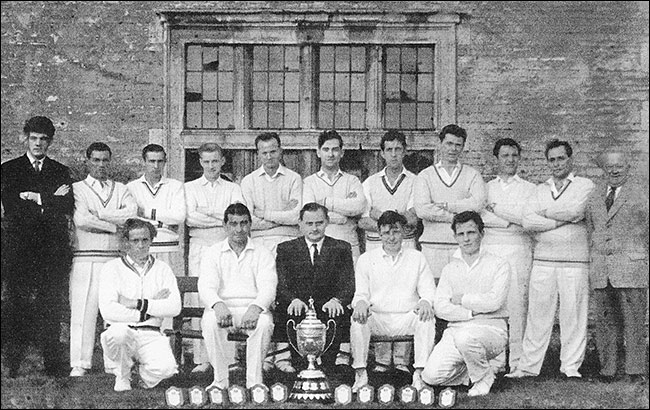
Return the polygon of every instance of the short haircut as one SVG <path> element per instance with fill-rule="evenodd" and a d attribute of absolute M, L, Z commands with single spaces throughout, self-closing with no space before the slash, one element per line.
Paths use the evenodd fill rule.
<path fill-rule="evenodd" d="M 265 142 L 274 139 L 277 141 L 279 148 L 281 145 L 281 143 L 279 135 L 275 132 L 267 132 L 260 134 L 256 137 L 255 141 L 255 145 L 256 149 L 259 149 L 258 144 L 261 140 Z"/>
<path fill-rule="evenodd" d="M 110 157 L 112 157 L 112 152 L 109 146 L 106 144 L 102 142 L 95 142 L 91 144 L 90 144 L 86 150 L 86 158 L 89 159 L 94 151 L 101 152 L 108 152 Z"/>
<path fill-rule="evenodd" d="M 338 140 L 339 144 L 339 147 L 342 148 L 343 146 L 343 142 L 342 138 L 338 133 L 337 131 L 333 130 L 326 130 L 321 133 L 318 138 L 318 147 L 319 149 L 323 146 L 326 141 L 334 139 Z"/>
<path fill-rule="evenodd" d="M 440 141 L 442 142 L 447 134 L 452 134 L 463 139 L 464 143 L 467 138 L 467 134 L 465 129 L 455 124 L 449 124 L 442 128 L 440 132 L 439 137 Z"/>
<path fill-rule="evenodd" d="M 161 152 L 165 155 L 164 157 L 166 160 L 166 153 L 164 149 L 161 145 L 155 144 L 149 144 L 143 148 L 142 153 L 142 157 L 145 161 L 147 159 L 146 157 L 147 153 L 152 152 Z"/>
<path fill-rule="evenodd" d="M 231 215 L 243 216 L 247 216 L 250 223 L 252 220 L 251 215 L 249 209 L 243 204 L 238 202 L 229 205 L 225 210 L 223 220 L 224 224 L 228 223 L 229 217 Z"/>
<path fill-rule="evenodd" d="M 223 153 L 222 149 L 218 144 L 214 143 L 205 143 L 201 145 L 200 145 L 198 149 L 199 158 L 203 152 L 217 152 L 219 153 L 221 157 L 223 157 Z"/>
<path fill-rule="evenodd" d="M 157 231 L 155 227 L 150 223 L 146 221 L 136 218 L 129 218 L 121 228 L 120 233 L 122 239 L 128 241 L 130 238 L 130 232 L 137 229 L 148 229 L 152 240 L 156 237 Z"/>
<path fill-rule="evenodd" d="M 311 202 L 306 204 L 305 204 L 300 211 L 299 216 L 300 221 L 302 221 L 305 212 L 313 212 L 322 211 L 324 215 L 326 220 L 329 220 L 328 209 L 324 206 L 315 202 Z"/>
<path fill-rule="evenodd" d="M 557 139 L 553 139 L 546 144 L 545 152 L 545 156 L 547 160 L 548 158 L 548 154 L 550 150 L 556 148 L 561 147 L 565 147 L 565 149 L 566 153 L 569 158 L 572 157 L 573 151 L 571 145 L 566 141 L 562 141 Z"/>
<path fill-rule="evenodd" d="M 473 220 L 476 224 L 480 233 L 483 234 L 484 230 L 484 223 L 479 213 L 472 211 L 463 211 L 463 212 L 456 214 L 453 218 L 451 227 L 455 235 L 456 233 L 456 229 L 458 224 L 465 223 Z"/>
<path fill-rule="evenodd" d="M 388 130 L 382 137 L 380 143 L 380 147 L 383 152 L 385 146 L 385 142 L 398 140 L 400 143 L 405 150 L 407 146 L 405 135 L 401 131 L 395 130 Z"/>
<path fill-rule="evenodd" d="M 518 152 L 518 154 L 521 154 L 521 146 L 514 139 L 508 138 L 502 138 L 498 140 L 497 140 L 493 149 L 493 155 L 498 158 L 500 149 L 503 146 L 510 146 L 516 148 Z"/>
<path fill-rule="evenodd" d="M 32 132 L 43 134 L 47 135 L 51 140 L 55 133 L 55 128 L 52 122 L 49 118 L 42 116 L 36 116 L 27 120 L 24 125 L 23 132 L 27 137 Z"/>
<path fill-rule="evenodd" d="M 377 226 L 380 231 L 382 226 L 387 226 L 392 227 L 399 224 L 403 227 L 407 225 L 407 221 L 405 217 L 395 211 L 390 210 L 383 212 L 377 222 Z"/>

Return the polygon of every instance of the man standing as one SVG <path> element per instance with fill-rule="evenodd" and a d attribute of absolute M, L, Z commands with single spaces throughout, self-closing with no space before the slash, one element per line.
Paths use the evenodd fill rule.
<path fill-rule="evenodd" d="M 377 222 L 382 214 L 388 210 L 393 210 L 404 216 L 407 222 L 403 227 L 403 242 L 401 246 L 411 249 L 416 249 L 416 232 L 418 220 L 413 207 L 413 187 L 416 175 L 404 168 L 403 161 L 407 146 L 404 134 L 396 130 L 392 130 L 385 133 L 380 141 L 381 155 L 387 165 L 384 169 L 366 179 L 362 184 L 367 202 L 366 210 L 358 225 L 365 230 L 365 252 L 381 247 L 383 242 L 377 227 Z M 374 344 L 375 358 L 375 364 L 374 371 L 388 371 L 391 361 L 391 355 L 393 356 L 395 368 L 401 371 L 409 371 L 412 344 L 408 342 L 399 342 L 394 344 L 395 350 L 391 351 L 393 345 L 389 343 L 378 343 Z"/>
<path fill-rule="evenodd" d="M 529 306 L 522 355 L 516 369 L 507 376 L 516 378 L 539 375 L 551 336 L 559 295 L 559 318 L 561 339 L 560 372 L 569 378 L 580 378 L 579 369 L 584 358 L 587 343 L 589 246 L 585 218 L 586 203 L 594 185 L 591 180 L 573 175 L 572 146 L 566 141 L 552 140 L 546 145 L 545 155 L 553 177 L 537 186 L 524 211 L 523 228 L 535 232 L 534 257 L 530 277 Z"/>
<path fill-rule="evenodd" d="M 200 265 L 205 249 L 225 239 L 228 235 L 224 229 L 223 212 L 231 203 L 244 202 L 239 185 L 225 180 L 221 176 L 221 170 L 226 160 L 220 146 L 214 143 L 205 143 L 198 148 L 199 160 L 200 164 L 203 169 L 203 175 L 198 179 L 185 183 L 187 214 L 186 223 L 189 229 L 188 276 L 200 276 Z M 204 341 L 196 338 L 193 342 L 193 359 L 196 366 L 191 372 L 204 372 L 210 369 Z M 195 295 L 190 295 L 186 302 L 193 306 L 199 306 L 199 298 Z M 192 319 L 192 327 L 196 330 L 200 330 L 200 319 Z"/>
<path fill-rule="evenodd" d="M 587 205 L 587 223 L 591 236 L 591 259 L 590 282 L 593 290 L 596 331 L 596 343 L 601 365 L 600 376 L 606 381 L 612 381 L 617 375 L 619 348 L 624 348 L 624 372 L 631 381 L 642 380 L 647 373 L 646 342 L 647 338 L 646 311 L 648 280 L 648 186 L 629 174 L 630 164 L 627 152 L 615 149 L 608 149 L 599 158 L 598 162 L 603 171 L 603 179 L 592 192 Z"/>
<path fill-rule="evenodd" d="M 2 322 L 2 341 L 10 377 L 16 377 L 29 343 L 33 342 L 42 353 L 46 374 L 53 376 L 61 376 L 68 371 L 63 359 L 63 346 L 60 341 L 60 324 L 67 310 L 69 274 L 72 258 L 68 226 L 74 207 L 72 184 L 68 168 L 46 156 L 56 129 L 48 117 L 37 116 L 26 120 L 23 131 L 27 148 L 25 155 L 3 163 L 1 173 L 1 191 L 6 239 L 6 244 L 3 248 L 3 292 L 6 283 L 6 302 L 3 295 Z"/>
<path fill-rule="evenodd" d="M 108 262 L 103 266 L 100 277 L 99 307 L 107 328 L 101 335 L 105 369 L 116 376 L 114 391 L 131 390 L 131 372 L 134 362 L 138 362 L 138 372 L 144 388 L 152 388 L 178 372 L 177 365 L 168 339 L 160 330 L 163 318 L 171 318 L 179 314 L 181 309 L 180 295 L 174 274 L 167 263 L 150 255 L 149 251 L 157 232 L 155 227 L 148 222 L 138 219 L 127 219 L 120 234 L 126 255 Z"/>
<path fill-rule="evenodd" d="M 495 379 L 495 375 L 489 361 L 505 351 L 507 342 L 507 297 L 511 271 L 508 262 L 483 250 L 481 244 L 484 232 L 484 225 L 479 213 L 472 211 L 466 211 L 455 215 L 452 224 L 452 230 L 460 248 L 454 254 L 452 261 L 443 268 L 434 301 L 435 312 L 438 317 L 450 321 L 441 339 L 434 348 L 422 373 L 422 380 L 431 385 L 468 385 L 470 381 L 474 384 L 468 392 L 468 396 L 482 396 L 488 394 Z"/>
<path fill-rule="evenodd" d="M 70 281 L 71 322 L 70 327 L 70 362 L 72 369 L 70 377 L 84 376 L 87 370 L 92 367 L 92 359 L 95 342 L 95 334 L 98 311 L 100 269 L 106 262 L 119 256 L 119 239 L 117 231 L 129 218 L 137 217 L 137 204 L 124 184 L 110 180 L 108 172 L 112 156 L 111 149 L 104 143 L 94 142 L 86 150 L 86 163 L 89 173 L 86 179 L 73 184 L 75 202 L 74 221 L 76 230 L 76 243 Z"/>
<path fill-rule="evenodd" d="M 335 239 L 325 235 L 329 221 L 327 208 L 319 204 L 311 202 L 304 205 L 300 212 L 300 229 L 304 236 L 282 243 L 278 245 L 276 261 L 278 276 L 278 289 L 275 321 L 278 326 L 278 335 L 286 334 L 286 324 L 288 319 L 293 319 L 298 323 L 304 318 L 308 305 L 309 298 L 313 298 L 317 317 L 324 323 L 333 318 L 337 325 L 337 332 L 331 347 L 322 357 L 324 365 L 332 366 L 339 347 L 342 332 L 349 328 L 350 311 L 346 307 L 351 302 L 354 291 L 354 270 L 350 245 L 345 241 Z"/>
<path fill-rule="evenodd" d="M 527 311 L 528 293 L 528 284 L 532 262 L 532 239 L 522 226 L 523 211 L 525 205 L 534 192 L 535 185 L 517 176 L 520 159 L 521 147 L 515 140 L 508 138 L 501 138 L 494 144 L 493 153 L 497 160 L 498 169 L 496 178 L 488 182 L 488 204 L 481 214 L 485 224 L 485 236 L 482 242 L 482 247 L 489 252 L 502 257 L 510 263 L 512 271 L 508 300 L 509 322 L 509 369 L 515 369 L 521 356 L 523 336 Z M 505 354 L 496 359 L 494 364 L 497 370 L 505 369 Z"/>
<path fill-rule="evenodd" d="M 227 207 L 223 214 L 223 222 L 228 238 L 207 249 L 201 261 L 201 272 L 198 283 L 198 289 L 201 300 L 206 307 L 201 323 L 209 360 L 214 370 L 214 379 L 211 385 L 222 389 L 229 387 L 228 364 L 232 356 L 232 342 L 227 342 L 227 334 L 232 331 L 243 331 L 249 335 L 246 344 L 246 389 L 263 382 L 262 363 L 268 349 L 274 326 L 270 309 L 276 295 L 277 279 L 275 264 L 272 253 L 263 246 L 256 244 L 248 238 L 251 227 L 251 216 L 246 206 L 240 203 L 235 203 Z"/>
<path fill-rule="evenodd" d="M 280 139 L 277 133 L 261 133 L 255 140 L 259 160 L 263 164 L 260 168 L 244 177 L 241 183 L 242 192 L 245 202 L 252 211 L 252 238 L 258 238 L 275 255 L 278 244 L 297 237 L 300 232 L 298 226 L 299 213 L 302 201 L 302 179 L 299 174 L 281 165 L 282 152 Z M 279 370 L 289 373 L 295 371 L 290 362 L 290 352 L 286 351 L 275 356 L 268 357 L 265 361 L 265 368 L 270 369 L 275 365 Z M 280 350 L 289 347 L 287 343 L 279 343 L 276 350 Z"/>
<path fill-rule="evenodd" d="M 174 263 L 180 267 L 180 261 L 172 261 L 171 255 L 180 255 L 179 234 L 179 227 L 184 223 L 186 215 L 186 207 L 183 183 L 174 179 L 163 177 L 163 171 L 167 161 L 165 152 L 162 146 L 155 144 L 149 144 L 143 148 L 142 153 L 144 165 L 144 174 L 139 178 L 128 183 L 127 187 L 136 200 L 138 207 L 138 217 L 149 222 L 158 230 L 151 246 L 151 252 L 156 258 L 165 262 L 172 267 Z M 184 272 L 179 269 L 176 273 L 182 276 Z"/>
<path fill-rule="evenodd" d="M 356 266 L 355 277 L 355 294 L 352 302 L 353 310 L 350 333 L 353 361 L 352 367 L 356 369 L 355 382 L 351 390 L 355 392 L 368 382 L 366 367 L 371 335 L 395 336 L 414 335 L 415 359 L 412 385 L 419 390 L 423 387 L 421 372 L 434 346 L 435 334 L 435 322 L 433 304 L 436 289 L 433 277 L 425 257 L 417 250 L 401 247 L 407 218 L 394 211 L 386 211 L 379 218 L 377 224 L 383 247 L 368 251 L 361 255 Z"/>
<path fill-rule="evenodd" d="M 466 130 L 456 125 L 452 124 L 446 126 L 440 131 L 439 138 L 441 143 L 439 161 L 419 173 L 416 179 L 414 187 L 414 199 L 417 216 L 423 220 L 424 230 L 420 238 L 421 249 L 428 261 L 435 278 L 439 278 L 443 267 L 451 260 L 452 256 L 457 248 L 457 244 L 449 230 L 449 224 L 456 213 L 469 210 L 479 212 L 484 208 L 487 197 L 487 190 L 480 172 L 469 166 L 460 163 L 459 158 L 464 148 L 467 136 Z"/>

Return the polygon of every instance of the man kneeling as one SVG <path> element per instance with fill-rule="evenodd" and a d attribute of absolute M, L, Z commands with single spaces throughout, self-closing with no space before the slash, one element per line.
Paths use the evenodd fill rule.
<path fill-rule="evenodd" d="M 107 262 L 101 270 L 99 289 L 99 308 L 107 328 L 101 335 L 101 342 L 104 354 L 105 369 L 116 376 L 114 391 L 131 390 L 131 371 L 135 361 L 139 364 L 139 374 L 143 388 L 152 388 L 165 379 L 177 373 L 178 369 L 168 338 L 160 332 L 160 327 L 164 318 L 177 316 L 182 308 L 175 275 L 167 264 L 150 256 L 149 249 L 157 230 L 150 223 L 137 219 L 128 219 L 123 227 L 121 238 L 127 255 Z"/>
<path fill-rule="evenodd" d="M 355 280 L 355 293 L 352 304 L 354 308 L 350 332 L 353 361 L 352 366 L 356 371 L 353 393 L 368 382 L 368 378 L 366 368 L 371 335 L 393 336 L 414 335 L 414 363 L 413 386 L 419 389 L 423 386 L 420 374 L 434 346 L 435 332 L 435 321 L 432 303 L 436 292 L 434 277 L 423 254 L 417 250 L 402 248 L 403 230 L 407 222 L 403 216 L 393 211 L 386 211 L 380 217 L 377 223 L 382 246 L 361 255 L 356 265 Z"/>

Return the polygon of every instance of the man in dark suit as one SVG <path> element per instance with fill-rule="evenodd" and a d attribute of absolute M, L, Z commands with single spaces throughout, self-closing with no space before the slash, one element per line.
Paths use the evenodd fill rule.
<path fill-rule="evenodd" d="M 620 348 L 624 348 L 624 371 L 626 378 L 633 380 L 645 380 L 647 372 L 647 342 L 646 308 L 648 281 L 648 244 L 649 240 L 648 225 L 648 185 L 630 174 L 629 156 L 626 152 L 610 148 L 599 157 L 599 165 L 603 171 L 603 179 L 592 192 L 587 205 L 586 220 L 591 236 L 591 257 L 590 282 L 593 292 L 596 332 L 596 344 L 601 364 L 600 375 L 604 381 L 613 381 L 617 376 Z"/>
<path fill-rule="evenodd" d="M 308 308 L 309 298 L 313 299 L 318 319 L 324 323 L 333 318 L 337 327 L 335 339 L 328 351 L 321 357 L 325 366 L 333 366 L 344 331 L 348 338 L 351 312 L 348 307 L 354 294 L 354 270 L 351 247 L 348 242 L 325 236 L 325 230 L 329 221 L 327 208 L 316 203 L 307 203 L 300 211 L 300 228 L 303 236 L 292 240 L 280 243 L 277 248 L 276 266 L 278 275 L 277 304 L 275 312 L 276 335 L 286 335 L 286 321 L 293 318 L 298 324 L 303 319 Z M 292 352 L 295 359 L 298 353 Z"/>
<path fill-rule="evenodd" d="M 42 350 L 45 372 L 52 376 L 62 376 L 68 372 L 63 347 L 60 341 L 60 324 L 67 311 L 69 271 L 72 257 L 68 225 L 74 206 L 72 183 L 68 168 L 46 156 L 55 131 L 52 121 L 45 117 L 36 116 L 26 122 L 23 131 L 26 139 L 27 151 L 25 155 L 3 163 L 1 169 L 1 195 L 5 213 L 4 221 L 6 244 L 3 254 L 6 269 L 3 269 L 3 280 L 6 284 L 7 296 L 2 308 L 2 343 L 11 378 L 16 376 L 29 343 L 33 343 Z"/>

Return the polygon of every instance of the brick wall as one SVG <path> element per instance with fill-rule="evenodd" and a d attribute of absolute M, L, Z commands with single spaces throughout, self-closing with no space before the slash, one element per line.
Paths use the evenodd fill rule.
<path fill-rule="evenodd" d="M 163 124 L 163 41 L 155 9 L 207 7 L 217 8 L 336 9 L 345 8 L 383 10 L 430 7 L 459 14 L 457 62 L 458 122 L 469 131 L 466 159 L 489 175 L 494 171 L 491 150 L 494 140 L 507 136 L 519 140 L 524 148 L 522 173 L 537 183 L 547 177 L 543 159 L 543 144 L 553 136 L 573 143 L 579 172 L 592 178 L 599 174 L 592 157 L 611 141 L 631 147 L 635 155 L 635 168 L 648 178 L 648 4 L 644 2 L 206 2 L 10 2 L 2 2 L 2 63 L 1 158 L 3 162 L 24 152 L 19 138 L 24 120 L 33 115 L 46 115 L 55 120 L 58 129 L 51 155 L 82 173 L 84 149 L 91 141 L 104 141 L 113 147 L 118 180 L 134 177 L 139 168 L 139 151 Z"/>

